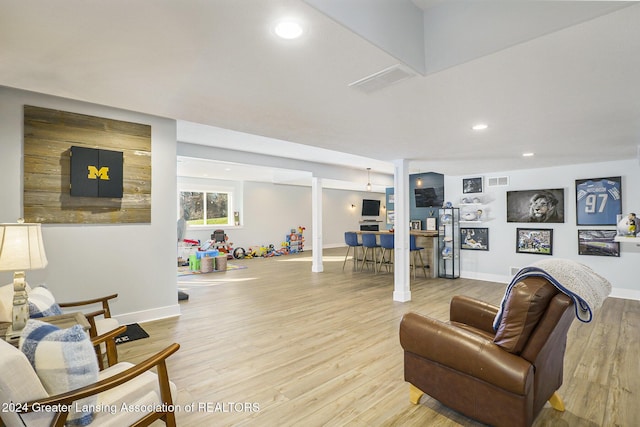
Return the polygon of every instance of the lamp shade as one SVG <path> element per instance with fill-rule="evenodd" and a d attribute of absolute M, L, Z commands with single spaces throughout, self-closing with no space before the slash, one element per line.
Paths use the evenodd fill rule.
<path fill-rule="evenodd" d="M 37 223 L 4 223 L 0 225 L 0 271 L 8 271 L 42 269 L 46 267 L 48 262 L 46 257 L 41 230 L 41 224 Z"/>

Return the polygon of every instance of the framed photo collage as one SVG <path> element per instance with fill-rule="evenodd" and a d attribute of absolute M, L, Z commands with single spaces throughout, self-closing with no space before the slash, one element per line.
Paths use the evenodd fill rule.
<path fill-rule="evenodd" d="M 622 215 L 622 176 L 597 178 L 575 179 L 575 196 L 578 255 L 620 257 L 620 243 L 615 241 Z M 543 226 L 546 224 L 565 223 L 566 218 L 565 199 L 565 191 L 562 187 L 561 188 L 506 191 L 507 222 L 528 224 L 530 227 L 521 226 L 516 229 L 516 253 L 547 255 L 553 255 L 553 228 Z M 460 227 L 461 249 L 489 251 L 489 228 Z M 463 178 L 463 194 L 483 192 L 483 178 Z M 636 219 L 630 214 L 627 221 L 635 232 Z M 640 219 L 638 219 L 638 225 L 640 229 Z"/>

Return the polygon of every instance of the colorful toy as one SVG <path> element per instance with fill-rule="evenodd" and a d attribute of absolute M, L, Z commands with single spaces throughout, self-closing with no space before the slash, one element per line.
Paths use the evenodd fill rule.
<path fill-rule="evenodd" d="M 226 253 L 229 260 L 233 258 L 232 252 L 233 254 L 233 243 L 228 241 L 229 239 L 224 230 L 218 229 L 212 234 L 210 242 L 211 248 L 216 249 L 222 253 Z"/>
<path fill-rule="evenodd" d="M 199 250 L 203 251 L 207 251 L 207 250 L 211 249 L 214 244 L 215 243 L 211 240 L 208 240 L 201 246 Z"/>
<path fill-rule="evenodd" d="M 265 257 L 271 257 L 276 255 L 275 250 L 275 248 L 273 244 L 271 244 L 267 247 L 266 248 Z"/>
<path fill-rule="evenodd" d="M 265 258 L 277 256 L 288 255 L 294 253 L 302 252 L 304 247 L 304 238 L 303 234 L 306 228 L 302 226 L 298 226 L 298 227 L 290 229 L 290 233 L 285 236 L 285 241 L 280 242 L 280 248 L 273 244 L 257 246 L 249 246 L 246 250 L 243 248 L 237 248 L 231 252 L 234 258 L 239 259 L 243 258 L 250 259 L 256 257 L 263 257 Z"/>
<path fill-rule="evenodd" d="M 253 258 L 254 257 L 263 257 L 265 256 L 267 252 L 267 248 L 263 246 L 257 247 L 259 246 L 253 246 L 248 248 L 248 251 L 245 257 Z"/>
<path fill-rule="evenodd" d="M 635 213 L 628 213 L 630 214 L 620 216 L 618 215 L 619 220 L 617 224 L 617 235 L 622 236 L 635 237 L 637 230 L 637 218 Z"/>
<path fill-rule="evenodd" d="M 236 259 L 241 259 L 245 258 L 247 254 L 244 248 L 238 247 L 233 252 L 233 257 Z"/>
<path fill-rule="evenodd" d="M 293 254 L 294 253 L 302 252 L 304 249 L 304 240 L 303 233 L 306 228 L 298 225 L 297 229 L 290 229 L 290 235 L 286 236 L 286 240 L 289 244 L 289 253 Z"/>

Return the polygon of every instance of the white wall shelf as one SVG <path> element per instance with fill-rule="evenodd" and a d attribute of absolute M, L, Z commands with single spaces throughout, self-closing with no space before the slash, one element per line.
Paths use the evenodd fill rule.
<path fill-rule="evenodd" d="M 640 244 L 640 237 L 635 237 L 619 236 L 615 236 L 614 239 L 615 242 L 628 243 L 633 243 Z"/>

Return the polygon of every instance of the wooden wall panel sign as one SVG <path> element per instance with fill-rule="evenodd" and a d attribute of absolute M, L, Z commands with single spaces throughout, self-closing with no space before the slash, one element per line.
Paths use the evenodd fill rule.
<path fill-rule="evenodd" d="M 151 223 L 151 126 L 32 106 L 24 106 L 24 149 L 23 214 L 26 222 L 53 223 Z M 73 149 L 75 155 L 80 152 L 98 152 L 96 170 L 84 169 L 85 176 L 95 175 L 97 182 L 104 181 L 96 187 L 96 196 L 71 195 L 71 153 Z M 110 179 L 121 174 L 121 185 L 108 185 L 105 176 L 105 169 L 99 167 L 103 155 L 106 162 L 116 165 L 107 175 Z"/>

